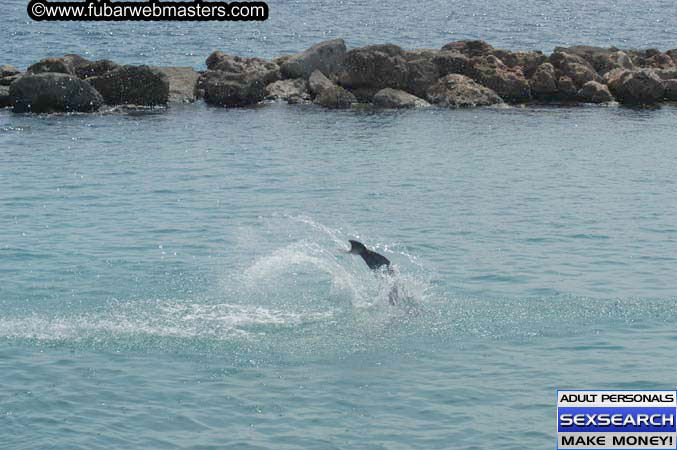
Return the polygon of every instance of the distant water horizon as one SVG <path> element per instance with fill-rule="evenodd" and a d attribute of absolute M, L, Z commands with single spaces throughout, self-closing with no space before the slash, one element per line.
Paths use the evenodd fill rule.
<path fill-rule="evenodd" d="M 349 48 L 381 43 L 393 43 L 406 48 L 439 48 L 448 42 L 464 39 L 482 39 L 499 48 L 514 50 L 540 50 L 548 54 L 557 46 L 586 45 L 626 48 L 658 48 L 662 50 L 677 48 L 677 5 L 666 0 L 604 2 L 577 0 L 550 3 L 533 0 L 527 2 L 512 0 L 500 2 L 461 0 L 450 1 L 436 0 L 425 3 L 345 0 L 338 2 L 326 0 L 303 1 L 269 0 L 270 18 L 263 22 L 34 22 L 27 16 L 25 0 L 7 0 L 3 7 L 3 64 L 12 64 L 23 69 L 42 58 L 73 53 L 92 59 L 111 59 L 119 63 L 182 66 L 204 69 L 206 58 L 214 49 L 243 56 L 270 58 L 301 51 L 314 44 L 327 39 L 343 38 Z"/>

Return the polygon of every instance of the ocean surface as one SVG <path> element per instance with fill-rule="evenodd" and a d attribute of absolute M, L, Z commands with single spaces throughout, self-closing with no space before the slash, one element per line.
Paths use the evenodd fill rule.
<path fill-rule="evenodd" d="M 640 110 L 615 106 L 549 107 L 502 107 L 468 110 L 330 111 L 311 106 L 275 104 L 245 109 L 219 109 L 199 103 L 146 112 L 32 116 L 0 111 L 0 448 L 5 449 L 333 449 L 549 449 L 555 446 L 555 389 L 675 389 L 677 361 L 677 106 Z M 343 37 L 350 46 L 390 41 L 408 47 L 438 47 L 454 39 L 481 37 L 502 48 L 552 50 L 556 45 L 584 44 L 677 48 L 677 9 L 673 1 L 441 2 L 270 1 L 270 19 L 263 23 L 34 23 L 26 16 L 24 0 L 2 2 L 0 62 L 24 67 L 46 56 L 73 53 L 127 63 L 202 66 L 211 50 L 269 57 L 298 51 L 326 38 Z M 396 267 L 392 280 L 374 276 L 358 258 L 343 253 L 355 238 L 387 256 Z M 396 306 L 387 305 L 392 288 L 400 294 Z"/>

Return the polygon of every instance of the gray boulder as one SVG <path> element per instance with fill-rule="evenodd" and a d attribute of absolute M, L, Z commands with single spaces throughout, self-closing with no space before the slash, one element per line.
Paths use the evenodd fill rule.
<path fill-rule="evenodd" d="M 280 69 L 278 65 L 272 62 L 259 58 L 249 58 L 225 54 L 219 51 L 215 51 L 207 58 L 206 63 L 209 70 L 225 72 L 235 74 L 243 74 L 247 73 L 251 77 L 262 79 L 265 85 L 269 84 L 281 79 Z"/>
<path fill-rule="evenodd" d="M 352 93 L 341 87 L 335 85 L 332 87 L 321 91 L 314 100 L 315 103 L 324 107 L 334 109 L 350 109 L 353 104 L 358 103 L 357 98 Z"/>
<path fill-rule="evenodd" d="M 102 95 L 106 104 L 113 105 L 125 104 L 143 106 L 152 106 L 165 105 L 169 98 L 169 80 L 163 72 L 145 65 L 139 66 L 125 65 L 97 77 L 91 77 L 86 80 Z"/>
<path fill-rule="evenodd" d="M 672 101 L 677 101 L 677 79 L 669 79 L 664 81 L 665 94 L 665 99 Z"/>
<path fill-rule="evenodd" d="M 449 50 L 461 53 L 470 58 L 473 57 L 479 57 L 489 55 L 494 49 L 491 45 L 484 41 L 480 40 L 461 40 L 446 44 L 442 48 L 442 50 Z"/>
<path fill-rule="evenodd" d="M 638 70 L 623 70 L 617 71 L 614 75 L 609 78 L 608 85 L 610 90 L 618 100 L 620 102 L 626 104 L 653 104 L 663 99 L 665 92 L 665 86 L 660 77 L 658 77 L 654 71 L 649 69 L 642 69 Z"/>
<path fill-rule="evenodd" d="M 570 77 L 566 76 L 560 76 L 557 81 L 558 98 L 562 100 L 575 100 L 578 94 L 578 90 L 579 90 L 574 82 Z"/>
<path fill-rule="evenodd" d="M 252 105 L 258 103 L 264 99 L 266 83 L 260 73 L 252 72 L 234 73 L 219 71 L 208 71 L 200 76 L 198 83 L 199 89 L 203 92 L 204 100 L 209 104 L 218 106 L 237 107 Z"/>
<path fill-rule="evenodd" d="M 407 78 L 406 91 L 420 97 L 424 97 L 431 86 L 440 78 L 438 66 L 433 62 L 433 58 L 422 54 L 420 58 L 406 61 Z"/>
<path fill-rule="evenodd" d="M 76 75 L 80 78 L 85 79 L 90 77 L 99 76 L 116 69 L 121 66 L 110 60 L 104 59 L 103 60 L 91 61 L 78 65 L 74 70 L 75 75 Z"/>
<path fill-rule="evenodd" d="M 28 67 L 27 72 L 32 74 L 47 73 L 62 73 L 71 75 L 75 75 L 74 69 L 71 64 L 66 61 L 62 58 L 46 58 Z"/>
<path fill-rule="evenodd" d="M 519 67 L 526 78 L 530 78 L 539 66 L 547 61 L 547 57 L 542 52 L 538 51 L 516 52 L 500 49 L 495 49 L 490 53 L 500 59 L 507 67 L 512 68 Z"/>
<path fill-rule="evenodd" d="M 579 64 L 584 65 L 592 69 L 592 65 L 584 58 L 578 55 L 559 50 L 556 49 L 550 56 L 548 60 L 555 68 L 560 69 L 564 66 L 568 64 Z"/>
<path fill-rule="evenodd" d="M 598 55 L 593 61 L 593 65 L 597 72 L 603 75 L 612 70 L 619 69 L 634 69 L 636 68 L 630 57 L 625 52 L 619 51 L 614 52 L 602 55 Z"/>
<path fill-rule="evenodd" d="M 561 75 L 565 76 L 571 79 L 578 89 L 589 81 L 593 81 L 602 82 L 602 78 L 595 70 L 589 62 L 580 56 L 563 52 L 556 51 L 551 55 L 549 60 Z"/>
<path fill-rule="evenodd" d="M 352 89 L 350 92 L 357 98 L 358 102 L 363 103 L 372 103 L 374 97 L 376 93 L 381 90 L 377 88 L 358 88 L 356 89 Z"/>
<path fill-rule="evenodd" d="M 42 73 L 38 74 L 29 74 L 21 77 L 10 85 L 9 92 L 14 104 L 14 112 L 50 113 L 55 112 L 90 112 L 98 110 L 103 103 L 103 97 L 90 84 L 74 76 L 60 73 Z"/>
<path fill-rule="evenodd" d="M 555 97 L 558 93 L 556 72 L 552 64 L 546 62 L 542 64 L 537 68 L 529 81 L 533 96 L 538 99 L 549 99 Z"/>
<path fill-rule="evenodd" d="M 469 58 L 458 51 L 446 50 L 445 51 L 441 51 L 433 57 L 433 63 L 438 67 L 438 76 L 443 77 L 449 74 L 464 74 L 469 66 Z"/>
<path fill-rule="evenodd" d="M 169 102 L 184 103 L 194 102 L 196 99 L 196 87 L 200 74 L 191 67 L 154 67 L 160 72 L 165 75 L 169 83 Z"/>
<path fill-rule="evenodd" d="M 604 103 L 613 102 L 614 98 L 606 85 L 593 81 L 589 81 L 578 91 L 577 96 L 579 100 L 589 103 Z"/>
<path fill-rule="evenodd" d="M 330 80 L 319 70 L 316 70 L 310 75 L 308 83 L 310 92 L 313 96 L 317 96 L 327 89 L 333 88 L 336 85 Z"/>
<path fill-rule="evenodd" d="M 56 58 L 46 58 L 30 66 L 27 70 L 28 73 L 46 73 L 50 72 L 59 73 L 65 73 L 73 75 L 77 75 L 78 70 L 82 67 L 90 64 L 93 62 L 76 54 L 69 54 L 62 57 Z"/>
<path fill-rule="evenodd" d="M 24 74 L 19 73 L 19 74 L 12 75 L 1 78 L 0 79 L 0 86 L 7 86 L 11 85 L 14 81 L 21 77 Z"/>
<path fill-rule="evenodd" d="M 671 56 L 665 53 L 658 52 L 658 53 L 652 55 L 647 57 L 640 57 L 635 59 L 637 63 L 640 67 L 647 68 L 670 68 L 675 66 L 675 62 Z"/>
<path fill-rule="evenodd" d="M 428 90 L 427 99 L 431 103 L 447 107 L 468 107 L 483 106 L 502 103 L 502 99 L 492 90 L 477 83 L 468 77 L 460 74 L 449 74 L 441 79 Z"/>
<path fill-rule="evenodd" d="M 0 67 L 0 78 L 8 77 L 13 76 L 20 74 L 20 70 L 15 67 L 11 65 L 3 65 L 1 66 Z"/>
<path fill-rule="evenodd" d="M 499 95 L 502 99 L 513 102 L 521 102 L 529 100 L 531 96 L 529 83 L 525 78 L 520 68 L 509 68 L 499 59 L 492 55 L 481 57 L 475 57 L 470 59 L 470 64 L 467 70 L 467 75 L 480 84 L 491 89 Z"/>
<path fill-rule="evenodd" d="M 303 78 L 308 79 L 314 70 L 319 70 L 326 74 L 331 74 L 336 73 L 340 70 L 346 55 L 346 46 L 343 39 L 335 39 L 322 42 L 313 46 L 301 53 L 292 56 L 288 58 L 281 64 L 280 69 L 283 77 L 290 78 Z"/>
<path fill-rule="evenodd" d="M 412 61 L 416 60 L 421 59 L 431 60 L 437 56 L 441 51 L 437 49 L 420 48 L 420 49 L 407 50 L 403 50 L 402 55 L 406 61 Z"/>
<path fill-rule="evenodd" d="M 554 53 L 562 53 L 575 56 L 585 61 L 584 65 L 588 65 L 599 74 L 603 74 L 618 67 L 629 68 L 624 66 L 633 63 L 628 56 L 614 47 L 607 48 L 601 47 L 582 45 L 568 47 L 556 47 Z M 627 58 L 627 60 L 618 61 L 619 53 Z"/>
<path fill-rule="evenodd" d="M 375 106 L 383 108 L 408 108 L 427 107 L 431 105 L 428 102 L 420 98 L 403 91 L 389 88 L 384 88 L 376 93 L 373 98 L 373 102 Z"/>
<path fill-rule="evenodd" d="M 380 89 L 388 87 L 399 89 L 407 89 L 408 67 L 401 48 L 391 44 L 371 46 L 351 50 L 346 55 L 344 62 L 344 68 L 339 77 L 339 84 L 351 89 L 366 88 Z"/>
<path fill-rule="evenodd" d="M 664 80 L 673 79 L 677 79 L 677 67 L 670 67 L 672 68 L 654 69 L 649 69 L 654 73 L 660 78 Z"/>
<path fill-rule="evenodd" d="M 265 89 L 265 98 L 271 100 L 281 100 L 286 101 L 289 103 L 301 103 L 310 101 L 310 95 L 308 89 L 308 82 L 302 78 L 293 79 L 279 80 L 266 86 Z"/>
<path fill-rule="evenodd" d="M 13 106 L 13 102 L 12 98 L 9 93 L 9 87 L 7 86 L 0 86 L 0 108 L 4 108 Z"/>

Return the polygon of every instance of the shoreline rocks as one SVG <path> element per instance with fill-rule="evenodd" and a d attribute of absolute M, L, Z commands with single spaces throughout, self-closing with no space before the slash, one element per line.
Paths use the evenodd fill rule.
<path fill-rule="evenodd" d="M 298 54 L 289 56 L 280 66 L 281 75 L 287 78 L 303 78 L 307 79 L 316 69 L 326 74 L 333 74 L 338 72 L 342 67 L 347 51 L 345 43 L 341 38 L 332 40 L 321 42 Z"/>
<path fill-rule="evenodd" d="M 296 54 L 280 56 L 271 60 L 233 55 L 214 50 L 206 59 L 207 70 L 199 72 L 189 67 L 158 67 L 121 65 L 109 60 L 90 60 L 74 54 L 44 59 L 30 65 L 24 73 L 12 66 L 0 66 L 0 107 L 13 107 L 16 112 L 96 111 L 101 102 L 110 105 L 164 106 L 169 103 L 192 102 L 201 99 L 211 105 L 223 107 L 241 107 L 254 105 L 264 100 L 285 101 L 291 104 L 312 102 L 323 107 L 335 109 L 350 108 L 357 103 L 368 103 L 377 108 L 413 108 L 426 106 L 430 103 L 444 107 L 474 107 L 501 103 L 516 104 L 533 102 L 602 103 L 616 102 L 633 106 L 652 105 L 668 101 L 677 101 L 677 50 L 603 48 L 590 46 L 557 47 L 552 54 L 546 55 L 539 51 L 515 51 L 496 48 L 482 40 L 466 40 L 451 42 L 439 49 L 421 48 L 407 50 L 395 44 L 380 44 L 348 49 L 343 39 L 332 39 L 312 46 Z"/>
<path fill-rule="evenodd" d="M 460 74 L 449 74 L 441 79 L 433 86 L 429 90 L 427 96 L 429 102 L 440 106 L 456 108 L 483 106 L 487 106 L 502 103 L 503 101 L 494 91 L 477 83 L 468 77 Z"/>
<path fill-rule="evenodd" d="M 146 66 L 137 66 L 125 65 L 99 76 L 87 78 L 86 81 L 96 89 L 103 97 L 106 104 L 111 105 L 121 105 L 125 104 L 141 106 L 158 106 L 167 104 L 169 97 L 169 79 L 162 71 Z"/>
<path fill-rule="evenodd" d="M 28 112 L 39 113 L 66 112 L 93 112 L 98 110 L 104 102 L 101 94 L 88 83 L 72 75 L 61 73 L 53 73 L 29 74 L 20 78 L 12 83 L 9 88 L 9 94 L 13 101 L 13 111 L 20 113 Z"/>
<path fill-rule="evenodd" d="M 427 107 L 432 106 L 428 102 L 418 97 L 404 91 L 388 88 L 384 88 L 376 93 L 373 98 L 373 102 L 376 107 L 385 108 L 414 108 Z"/>

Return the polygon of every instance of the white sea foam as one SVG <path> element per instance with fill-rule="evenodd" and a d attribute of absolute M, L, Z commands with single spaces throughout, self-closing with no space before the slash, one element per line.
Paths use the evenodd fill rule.
<path fill-rule="evenodd" d="M 129 302 L 116 305 L 107 311 L 91 312 L 66 316 L 53 316 L 34 314 L 24 317 L 0 318 L 0 336 L 7 338 L 27 338 L 43 340 L 72 340 L 90 338 L 103 333 L 117 335 L 146 335 L 159 337 L 229 339 L 235 337 L 246 337 L 264 333 L 271 328 L 297 325 L 326 319 L 332 317 L 334 311 L 301 313 L 275 310 L 252 305 L 184 303 L 173 301 L 158 301 L 148 302 Z"/>

